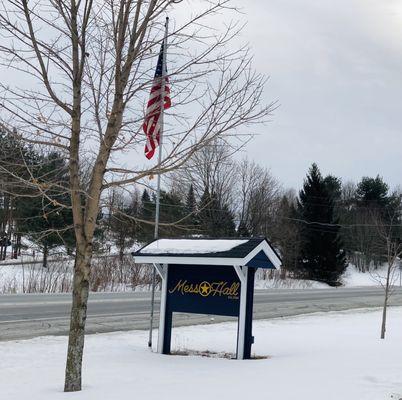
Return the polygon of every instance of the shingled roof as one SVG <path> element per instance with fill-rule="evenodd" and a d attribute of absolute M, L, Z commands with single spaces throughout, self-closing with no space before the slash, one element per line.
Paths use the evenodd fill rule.
<path fill-rule="evenodd" d="M 278 268 L 281 264 L 280 258 L 268 241 L 262 237 L 256 238 L 230 238 L 226 239 L 216 238 L 197 238 L 161 239 L 153 241 L 132 254 L 136 262 L 143 263 L 191 264 L 228 265 L 247 265 L 255 267 L 270 268 Z"/>

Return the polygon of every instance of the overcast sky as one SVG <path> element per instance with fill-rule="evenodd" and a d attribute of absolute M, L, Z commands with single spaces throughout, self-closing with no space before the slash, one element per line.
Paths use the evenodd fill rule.
<path fill-rule="evenodd" d="M 278 100 L 280 105 L 271 122 L 257 130 L 261 133 L 247 146 L 247 154 L 257 161 L 271 168 L 273 174 L 286 186 L 299 188 L 311 162 L 317 162 L 323 174 L 331 173 L 345 180 L 351 179 L 357 181 L 363 176 L 381 175 L 394 187 L 402 182 L 402 0 L 246 0 L 238 3 L 242 5 L 248 24 L 243 34 L 244 38 L 249 41 L 255 55 L 255 66 L 257 70 L 271 76 L 265 91 L 265 101 Z"/>
<path fill-rule="evenodd" d="M 358 181 L 363 176 L 375 176 L 379 174 L 393 187 L 402 184 L 402 0 L 232 0 L 244 11 L 240 18 L 248 23 L 239 41 L 248 41 L 255 56 L 255 68 L 260 72 L 271 77 L 263 93 L 266 104 L 277 99 L 280 105 L 269 124 L 255 128 L 259 134 L 246 148 L 245 155 L 270 168 L 274 176 L 286 187 L 300 188 L 308 168 L 313 162 L 317 162 L 323 174 L 333 174 L 347 180 Z M 179 4 L 180 12 L 187 13 L 192 11 L 191 1 Z M 10 71 L 6 71 L 2 79 L 13 77 Z"/>

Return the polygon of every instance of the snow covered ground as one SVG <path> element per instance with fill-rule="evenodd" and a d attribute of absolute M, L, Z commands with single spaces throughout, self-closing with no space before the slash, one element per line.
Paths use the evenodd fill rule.
<path fill-rule="evenodd" d="M 360 272 L 354 265 L 349 264 L 341 279 L 342 283 L 344 287 L 381 287 L 381 282 L 385 284 L 386 276 L 386 266 L 379 267 L 379 268 L 370 272 Z M 308 280 L 293 279 L 289 278 L 285 279 L 258 279 L 258 273 L 256 276 L 255 288 L 260 289 L 280 289 L 284 288 L 289 289 L 322 289 L 329 288 L 329 285 L 320 282 Z M 398 285 L 402 284 L 402 270 L 398 270 L 395 274 L 393 284 L 398 286 Z"/>
<path fill-rule="evenodd" d="M 321 289 L 330 288 L 330 286 L 324 283 L 319 282 L 310 280 L 306 280 L 296 279 L 286 278 L 288 279 L 255 279 L 255 288 L 258 289 Z"/>
<path fill-rule="evenodd" d="M 29 262 L 17 265 L 0 265 L 0 294 L 11 293 L 38 293 L 42 292 L 47 293 L 58 293 L 70 291 L 72 286 L 72 275 L 73 261 L 65 260 L 57 262 L 49 262 L 49 268 L 43 268 L 41 264 L 33 264 Z"/>
<path fill-rule="evenodd" d="M 380 286 L 380 282 L 385 283 L 386 277 L 386 272 L 387 268 L 385 265 L 377 269 L 370 272 L 363 273 L 358 271 L 353 265 L 349 265 L 347 269 L 343 275 L 342 279 L 344 286 L 349 287 L 376 286 Z M 400 269 L 394 273 L 394 280 L 393 285 L 399 285 L 402 281 L 402 269 Z"/>
<path fill-rule="evenodd" d="M 270 357 L 266 359 L 242 361 L 194 356 L 167 356 L 151 353 L 147 348 L 147 332 L 138 331 L 92 335 L 87 337 L 84 360 L 83 392 L 68 394 L 62 392 L 67 341 L 67 337 L 45 337 L 24 341 L 0 342 L 0 397 L 7 400 L 108 399 L 190 399 L 218 399 L 333 400 L 393 400 L 402 398 L 402 308 L 390 309 L 387 339 L 379 340 L 380 311 L 367 311 L 319 314 L 311 316 L 255 322 L 254 333 L 256 340 L 253 350 L 257 355 Z M 235 348 L 236 325 L 232 323 L 186 327 L 174 329 L 172 340 L 173 350 L 186 349 L 234 352 Z"/>
<path fill-rule="evenodd" d="M 72 280 L 72 274 L 73 262 L 64 261 L 60 262 L 53 262 L 49 263 L 49 269 L 45 269 L 39 264 L 32 264 L 28 263 L 21 265 L 16 264 L 12 265 L 0 265 L 0 293 L 47 292 L 45 293 L 60 292 L 65 292 L 71 290 Z M 309 280 L 287 279 L 280 279 L 276 278 L 270 279 L 260 279 L 257 274 L 255 282 L 255 289 L 319 289 L 330 288 L 327 284 Z M 121 285 L 121 291 L 132 290 L 132 288 Z M 136 287 L 135 290 L 147 290 L 147 287 L 144 288 Z"/>

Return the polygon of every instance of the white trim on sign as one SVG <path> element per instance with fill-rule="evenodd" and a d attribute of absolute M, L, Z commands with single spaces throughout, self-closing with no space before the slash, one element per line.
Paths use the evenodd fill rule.
<path fill-rule="evenodd" d="M 242 264 L 245 265 L 251 260 L 262 250 L 266 255 L 270 261 L 271 261 L 275 268 L 279 268 L 281 266 L 281 262 L 279 258 L 268 243 L 265 240 L 262 242 L 249 253 L 243 260 Z"/>
<path fill-rule="evenodd" d="M 189 257 L 167 256 L 145 256 L 138 255 L 134 256 L 135 263 L 155 264 L 153 263 L 164 264 L 176 264 L 199 265 L 226 265 L 231 267 L 235 264 L 242 264 L 243 259 L 239 258 L 230 258 L 208 257 Z"/>
<path fill-rule="evenodd" d="M 155 266 L 160 274 L 162 281 L 162 285 L 160 305 L 160 316 L 159 320 L 158 339 L 157 352 L 162 354 L 163 350 L 164 339 L 165 333 L 165 317 L 166 311 L 167 289 L 168 265 L 164 264 L 166 265 L 156 267 L 156 264 Z"/>
<path fill-rule="evenodd" d="M 246 316 L 247 294 L 247 277 L 248 267 L 244 266 L 234 265 L 234 268 L 241 282 L 240 299 L 240 307 L 239 314 L 238 331 L 237 354 L 237 359 L 244 359 L 245 335 Z"/>

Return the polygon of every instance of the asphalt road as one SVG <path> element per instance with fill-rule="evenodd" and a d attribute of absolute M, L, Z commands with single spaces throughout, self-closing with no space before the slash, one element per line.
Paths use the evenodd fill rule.
<path fill-rule="evenodd" d="M 338 288 L 336 289 L 315 289 L 293 290 L 288 289 L 270 290 L 259 290 L 255 291 L 254 310 L 254 319 L 264 319 L 282 317 L 322 311 L 335 311 L 359 308 L 381 307 L 384 294 L 382 288 Z M 45 335 L 65 335 L 68 331 L 71 294 L 27 294 L 23 295 L 0 295 L 0 340 L 25 339 Z M 87 332 L 91 333 L 138 329 L 147 329 L 149 325 L 150 293 L 129 292 L 127 293 L 92 293 L 89 300 L 87 326 Z M 210 323 L 231 320 L 230 318 L 189 314 L 177 314 L 174 318 L 174 326 Z M 391 305 L 402 305 L 402 288 L 396 288 L 390 302 Z M 155 313 L 155 325 L 157 325 L 158 313 Z M 159 306 L 159 297 L 157 293 L 157 310 Z"/>

